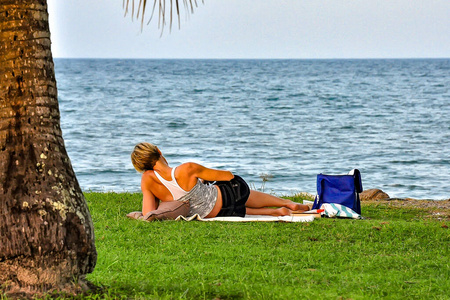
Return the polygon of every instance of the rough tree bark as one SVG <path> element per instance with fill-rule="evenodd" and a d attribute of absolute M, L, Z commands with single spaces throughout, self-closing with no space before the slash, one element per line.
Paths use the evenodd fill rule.
<path fill-rule="evenodd" d="M 85 275 L 93 271 L 97 255 L 94 243 L 93 223 L 84 198 L 66 152 L 60 126 L 60 119 L 48 21 L 47 4 L 45 0 L 0 0 L 0 262 L 0 289 L 10 294 L 44 292 L 54 290 L 63 290 L 73 285 L 74 279 L 82 283 Z"/>

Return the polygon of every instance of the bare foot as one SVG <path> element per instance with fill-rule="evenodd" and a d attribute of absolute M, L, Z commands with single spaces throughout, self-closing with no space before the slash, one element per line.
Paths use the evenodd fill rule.
<path fill-rule="evenodd" d="M 290 209 L 285 207 L 280 207 L 282 208 L 275 209 L 273 214 L 271 215 L 276 216 L 287 216 L 291 215 L 291 211 Z"/>
<path fill-rule="evenodd" d="M 288 204 L 287 205 L 286 207 L 293 211 L 299 211 L 297 212 L 306 211 L 310 210 L 309 206 L 302 204 L 290 201 L 292 202 Z"/>

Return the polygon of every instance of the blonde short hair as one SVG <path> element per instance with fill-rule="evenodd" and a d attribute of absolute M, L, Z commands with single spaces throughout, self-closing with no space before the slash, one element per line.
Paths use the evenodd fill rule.
<path fill-rule="evenodd" d="M 131 154 L 131 160 L 134 167 L 138 172 L 142 173 L 148 170 L 153 170 L 154 166 L 161 156 L 159 149 L 155 145 L 148 143 L 140 143 L 135 146 L 133 151 Z"/>

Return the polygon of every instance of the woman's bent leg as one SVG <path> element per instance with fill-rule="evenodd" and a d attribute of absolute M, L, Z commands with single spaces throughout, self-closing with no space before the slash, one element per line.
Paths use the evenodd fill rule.
<path fill-rule="evenodd" d="M 309 210 L 309 206 L 298 203 L 293 202 L 293 201 L 276 197 L 268 194 L 253 190 L 251 190 L 250 195 L 246 203 L 247 208 L 254 208 L 275 207 L 285 207 L 293 211 L 305 211 Z M 249 210 L 247 209 L 247 214 Z"/>

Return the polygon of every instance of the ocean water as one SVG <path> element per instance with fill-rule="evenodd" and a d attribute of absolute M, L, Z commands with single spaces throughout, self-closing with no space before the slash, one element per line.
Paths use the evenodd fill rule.
<path fill-rule="evenodd" d="M 136 142 L 146 141 L 158 145 L 172 166 L 193 160 L 208 167 L 230 170 L 246 179 L 252 187 L 280 195 L 304 192 L 315 193 L 317 173 L 342 174 L 356 167 L 361 171 L 364 188 L 380 188 L 393 197 L 408 197 L 424 199 L 450 199 L 450 59 L 416 60 L 155 60 L 55 59 L 62 128 L 67 150 L 83 191 L 140 191 L 140 174 L 134 170 L 129 156 Z"/>

